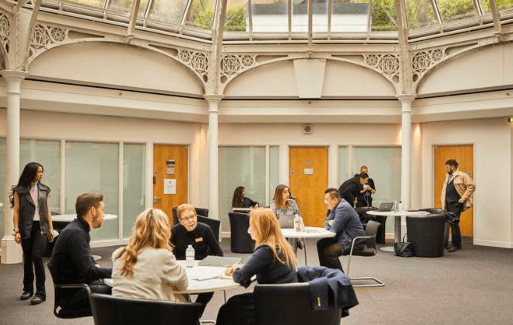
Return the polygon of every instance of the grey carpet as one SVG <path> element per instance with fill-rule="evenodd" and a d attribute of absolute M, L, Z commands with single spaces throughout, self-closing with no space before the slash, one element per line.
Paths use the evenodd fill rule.
<path fill-rule="evenodd" d="M 341 320 L 343 324 L 513 324 L 513 284 L 510 276 L 513 263 L 513 250 L 475 246 L 464 243 L 463 250 L 453 253 L 445 253 L 445 257 L 435 258 L 400 258 L 389 252 L 380 251 L 376 257 L 355 257 L 351 267 L 351 275 L 373 275 L 385 282 L 386 286 L 382 288 L 356 288 L 360 304 L 351 310 L 351 315 Z M 53 314 L 53 284 L 48 271 L 46 284 L 48 300 L 41 305 L 31 306 L 28 301 L 20 301 L 23 271 L 21 263 L 14 265 L 0 265 L 0 324 L 35 324 L 39 325 L 54 324 L 94 324 L 92 317 L 67 320 L 58 319 Z M 223 293 L 217 292 L 207 307 L 203 319 L 215 319 L 218 310 L 224 301 Z M 93 253 L 104 257 L 98 262 L 103 266 L 111 266 L 109 255 L 116 247 L 94 248 Z M 308 261 L 311 266 L 319 265 L 314 241 L 308 241 Z M 230 253 L 229 239 L 224 239 L 221 245 L 227 256 L 241 256 L 245 261 L 249 255 Z M 299 265 L 304 265 L 303 251 L 298 251 Z M 228 296 L 244 292 L 244 288 L 228 292 Z M 344 257 L 342 261 L 345 268 L 348 259 Z"/>

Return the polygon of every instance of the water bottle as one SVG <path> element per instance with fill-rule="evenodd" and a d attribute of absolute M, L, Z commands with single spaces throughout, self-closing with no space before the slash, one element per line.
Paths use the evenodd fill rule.
<path fill-rule="evenodd" d="M 400 200 L 399 205 L 399 211 L 402 212 L 404 211 L 404 208 L 402 203 Z"/>
<path fill-rule="evenodd" d="M 188 267 L 189 268 L 194 266 L 195 262 L 195 251 L 192 245 L 188 245 L 188 247 L 186 250 L 186 267 Z"/>
<path fill-rule="evenodd" d="M 398 209 L 397 200 L 394 200 L 393 209 L 394 212 L 398 212 Z"/>
<path fill-rule="evenodd" d="M 298 214 L 295 214 L 294 221 L 294 228 L 296 232 L 300 232 L 301 230 L 300 222 Z"/>

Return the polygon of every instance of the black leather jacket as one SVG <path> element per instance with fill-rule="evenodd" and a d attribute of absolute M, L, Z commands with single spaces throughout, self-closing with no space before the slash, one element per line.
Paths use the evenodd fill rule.
<path fill-rule="evenodd" d="M 22 239 L 29 239 L 32 229 L 35 210 L 35 205 L 30 193 L 30 188 L 15 188 L 15 190 L 18 194 L 19 198 L 19 218 L 18 225 L 20 233 Z M 49 187 L 38 182 L 38 200 L 40 220 L 41 231 L 43 235 L 48 235 L 48 215 L 47 202 L 50 191 Z"/>

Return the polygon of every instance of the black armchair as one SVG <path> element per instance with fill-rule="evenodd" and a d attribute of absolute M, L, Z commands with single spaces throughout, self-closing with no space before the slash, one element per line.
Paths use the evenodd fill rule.
<path fill-rule="evenodd" d="M 92 312 L 90 307 L 91 306 L 74 302 L 86 301 L 88 288 L 87 284 L 54 284 L 54 314 L 56 317 L 65 319 L 76 318 L 92 316 Z M 78 297 L 79 295 L 83 295 L 84 299 L 72 299 Z"/>
<path fill-rule="evenodd" d="M 126 298 L 116 297 L 108 295 L 93 293 L 89 293 L 89 298 L 92 310 L 95 325 L 128 325 L 165 324 L 172 324 L 195 325 L 199 323 L 199 318 L 202 308 L 202 304 L 196 303 L 173 302 L 167 301 Z"/>
<path fill-rule="evenodd" d="M 304 325 L 318 324 L 329 325 L 338 325 L 341 321 L 341 308 L 331 308 L 327 310 L 313 310 L 312 308 L 310 288 L 308 283 L 294 283 L 290 284 L 256 285 L 254 290 L 256 322 L 257 325 L 281 325 L 285 324 Z"/>
<path fill-rule="evenodd" d="M 229 216 L 231 232 L 231 251 L 237 253 L 253 253 L 255 246 L 255 242 L 248 233 L 249 223 L 249 215 L 242 213 L 238 213 L 230 212 Z"/>

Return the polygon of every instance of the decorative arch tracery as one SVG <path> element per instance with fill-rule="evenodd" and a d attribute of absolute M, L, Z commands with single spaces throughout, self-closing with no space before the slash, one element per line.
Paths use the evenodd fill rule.
<path fill-rule="evenodd" d="M 12 31 L 11 22 L 9 15 L 1 10 L 0 11 L 0 38 L 1 52 L 3 59 L 2 61 L 8 60 L 7 59 L 11 49 L 10 47 L 11 29 Z M 3 65 L 1 68 L 5 68 L 5 61 Z"/>

